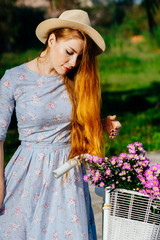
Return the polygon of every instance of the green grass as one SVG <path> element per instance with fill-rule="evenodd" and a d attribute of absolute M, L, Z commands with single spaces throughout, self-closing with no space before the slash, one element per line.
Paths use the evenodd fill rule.
<path fill-rule="evenodd" d="M 160 150 L 160 100 L 160 48 L 154 43 L 156 42 L 147 39 L 145 42 L 134 45 L 127 39 L 111 37 L 104 36 L 108 47 L 107 51 L 98 58 L 99 60 L 100 73 L 102 90 L 102 117 L 113 114 L 116 114 L 122 125 L 122 128 L 118 137 L 114 140 L 107 139 L 107 146 L 106 148 L 108 156 L 118 154 L 123 151 L 126 151 L 126 145 L 131 142 L 138 141 L 142 142 L 147 151 L 153 151 Z M 34 58 L 38 55 L 40 51 L 32 49 L 26 52 L 18 53 L 2 54 L 0 60 L 0 76 L 3 76 L 5 70 Z M 15 150 L 19 143 L 18 136 L 15 123 L 9 128 L 5 144 L 5 164 L 6 164 Z"/>
<path fill-rule="evenodd" d="M 113 40 L 114 44 L 110 43 L 110 49 L 99 57 L 100 74 L 102 90 L 102 115 L 103 117 L 109 114 L 116 114 L 122 125 L 120 135 L 115 141 L 108 140 L 109 144 L 108 155 L 118 154 L 122 151 L 126 151 L 126 145 L 134 141 L 140 141 L 148 151 L 160 150 L 160 128 L 159 124 L 160 120 L 160 114 L 159 110 L 160 102 L 160 50 L 154 42 L 147 41 L 139 44 L 131 44 L 128 39 L 123 39 L 123 43 L 119 44 L 119 40 L 117 40 L 117 46 Z"/>
<path fill-rule="evenodd" d="M 21 64 L 30 60 L 31 60 L 39 55 L 40 51 L 41 50 L 35 49 L 30 49 L 25 52 L 9 53 L 5 53 L 0 55 L 0 77 L 2 77 L 2 74 L 3 76 L 5 70 Z"/>
<path fill-rule="evenodd" d="M 160 60 L 160 49 L 149 49 L 146 52 L 144 47 L 139 49 L 138 45 L 130 45 L 127 40 L 124 40 L 124 47 L 120 50 L 116 48 L 105 53 L 100 56 L 99 61 L 101 81 L 104 90 L 105 86 L 107 91 L 116 91 L 123 90 L 138 89 L 150 86 L 153 82 L 160 82 L 160 70 L 159 66 Z"/>

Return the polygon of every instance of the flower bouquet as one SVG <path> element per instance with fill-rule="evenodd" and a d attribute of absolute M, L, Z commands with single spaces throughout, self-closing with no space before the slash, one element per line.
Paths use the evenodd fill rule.
<path fill-rule="evenodd" d="M 95 156 L 90 155 L 86 160 L 88 167 L 88 174 L 84 175 L 84 181 L 88 182 L 96 186 L 101 188 L 105 188 L 109 186 L 114 190 L 116 188 L 120 188 L 137 191 L 144 194 L 148 194 L 152 200 L 156 198 L 156 197 L 160 197 L 160 164 L 158 163 L 150 167 L 150 160 L 144 155 L 147 153 L 142 146 L 142 143 L 136 142 L 134 144 L 130 144 L 127 146 L 128 150 L 128 153 L 122 153 L 117 157 L 114 156 L 110 159 L 106 158 L 99 158 Z"/>
<path fill-rule="evenodd" d="M 103 240 L 132 240 L 155 240 L 160 239 L 160 166 L 159 162 L 151 166 L 150 165 L 150 160 L 145 156 L 147 152 L 139 142 L 135 142 L 134 144 L 129 144 L 127 153 L 122 153 L 118 156 L 110 159 L 106 158 L 101 158 L 94 156 L 90 156 L 85 160 L 87 164 L 87 173 L 84 177 L 84 181 L 88 182 L 97 187 L 106 189 L 105 194 L 105 203 L 103 209 Z M 111 194 L 108 192 L 107 187 L 111 187 Z"/>

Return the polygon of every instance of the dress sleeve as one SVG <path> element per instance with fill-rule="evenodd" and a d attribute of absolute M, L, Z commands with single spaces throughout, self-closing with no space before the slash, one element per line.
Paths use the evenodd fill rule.
<path fill-rule="evenodd" d="M 11 71 L 7 70 L 4 75 L 0 81 L 0 141 L 4 141 L 6 137 L 7 130 L 10 123 L 12 114 L 14 109 L 15 104 L 14 97 L 14 92 L 13 83 L 11 80 L 10 76 L 10 72 Z"/>

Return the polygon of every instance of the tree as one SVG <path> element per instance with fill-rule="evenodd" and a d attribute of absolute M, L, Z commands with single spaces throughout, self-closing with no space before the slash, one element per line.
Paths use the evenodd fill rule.
<path fill-rule="evenodd" d="M 143 5 L 145 7 L 147 15 L 149 30 L 152 36 L 154 36 L 154 30 L 156 26 L 156 23 L 154 19 L 154 15 L 156 12 L 158 8 L 159 10 L 160 5 L 160 1 L 158 0 L 143 0 L 142 6 Z"/>
<path fill-rule="evenodd" d="M 13 15 L 14 8 L 14 4 L 16 0 L 0 0 L 0 30 L 1 34 L 0 45 L 0 50 L 10 51 L 11 49 L 12 36 L 16 26 L 13 26 L 14 14 Z"/>
<path fill-rule="evenodd" d="M 78 0 L 48 0 L 50 4 L 50 11 L 49 11 L 51 15 L 55 10 L 56 13 L 57 9 L 59 11 L 66 9 L 64 10 L 68 9 L 79 8 L 80 6 L 80 1 Z"/>
<path fill-rule="evenodd" d="M 30 7 L 24 7 L 16 6 L 15 4 L 16 0 L 0 0 L 0 31 L 1 35 L 0 40 L 0 52 L 9 52 L 15 50 L 19 50 L 23 49 L 23 50 L 37 45 L 38 47 L 37 39 L 35 35 L 35 31 L 36 27 L 40 22 L 44 20 L 44 10 L 42 9 L 38 9 Z"/>
<path fill-rule="evenodd" d="M 133 6 L 134 0 L 114 0 L 115 8 L 114 19 L 115 23 L 120 24 L 122 23 L 125 16 L 126 12 L 127 11 Z"/>

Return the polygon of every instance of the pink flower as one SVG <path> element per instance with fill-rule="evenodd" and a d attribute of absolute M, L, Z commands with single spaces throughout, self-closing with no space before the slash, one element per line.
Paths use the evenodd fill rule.
<path fill-rule="evenodd" d="M 142 164 L 143 167 L 147 167 L 148 165 L 149 164 L 145 161 L 143 161 Z"/>
<path fill-rule="evenodd" d="M 140 160 L 145 160 L 145 158 L 142 154 L 140 155 L 139 156 Z"/>
<path fill-rule="evenodd" d="M 91 162 L 93 161 L 93 155 L 91 155 L 86 159 Z"/>
<path fill-rule="evenodd" d="M 131 165 L 128 163 L 124 163 L 122 169 L 126 169 L 131 170 Z"/>
<path fill-rule="evenodd" d="M 146 192 L 147 194 L 151 194 L 152 192 L 150 189 L 146 189 Z"/>
<path fill-rule="evenodd" d="M 129 182 L 133 181 L 131 180 L 131 176 L 128 176 L 127 179 L 128 183 Z"/>
<path fill-rule="evenodd" d="M 134 159 L 134 154 L 128 154 L 127 157 L 129 159 Z"/>
<path fill-rule="evenodd" d="M 86 175 L 84 175 L 83 180 L 86 182 L 90 181 L 89 180 L 88 176 Z"/>
<path fill-rule="evenodd" d="M 101 163 L 105 160 L 103 158 L 99 158 L 99 163 Z"/>
<path fill-rule="evenodd" d="M 146 157 L 144 162 L 147 163 L 148 166 L 150 162 L 149 158 L 148 160 Z"/>
<path fill-rule="evenodd" d="M 95 162 L 95 163 L 99 161 L 99 158 L 97 156 L 93 156 L 93 162 Z"/>
<path fill-rule="evenodd" d="M 155 164 L 156 165 L 152 165 L 150 168 L 151 171 L 157 171 L 158 170 L 158 166 Z"/>
<path fill-rule="evenodd" d="M 95 173 L 95 174 L 92 178 L 94 182 L 96 182 L 101 179 L 102 179 L 102 177 L 98 169 Z"/>
<path fill-rule="evenodd" d="M 155 191 L 159 191 L 159 188 L 157 187 L 153 187 L 154 192 Z"/>
<path fill-rule="evenodd" d="M 135 146 L 133 144 L 129 144 L 128 143 L 127 148 L 131 149 L 135 149 Z"/>
<path fill-rule="evenodd" d="M 141 184 L 145 185 L 146 181 L 144 177 L 139 177 L 139 180 L 143 183 Z"/>
<path fill-rule="evenodd" d="M 142 164 L 142 161 L 140 161 L 138 162 L 139 166 L 142 166 L 143 162 Z"/>
<path fill-rule="evenodd" d="M 135 170 L 138 174 L 144 171 L 140 168 L 136 168 Z"/>
<path fill-rule="evenodd" d="M 154 195 L 159 197 L 160 195 L 159 189 L 155 188 L 154 189 Z"/>
<path fill-rule="evenodd" d="M 100 177 L 101 175 L 98 169 L 95 173 L 95 176 Z"/>
<path fill-rule="evenodd" d="M 111 170 L 112 169 L 108 168 L 105 173 L 106 173 L 107 176 L 110 176 L 111 174 Z"/>
<path fill-rule="evenodd" d="M 119 160 L 123 160 L 123 159 L 127 158 L 127 154 L 125 153 L 121 153 L 119 156 Z"/>
<path fill-rule="evenodd" d="M 157 178 L 154 177 L 153 182 L 154 186 L 159 186 L 159 182 Z"/>
<path fill-rule="evenodd" d="M 134 148 L 130 148 L 129 151 L 129 153 L 134 154 L 136 153 L 136 150 Z"/>
<path fill-rule="evenodd" d="M 118 167 L 121 167 L 123 165 L 123 161 L 119 161 L 118 163 Z"/>
<path fill-rule="evenodd" d="M 138 147 L 138 149 L 139 151 L 144 152 L 144 151 L 143 147 Z"/>
<path fill-rule="evenodd" d="M 93 176 L 92 179 L 95 183 L 99 180 L 99 177 L 95 176 Z"/>
<path fill-rule="evenodd" d="M 139 156 L 136 154 L 135 153 L 134 158 L 137 160 L 139 160 Z"/>
<path fill-rule="evenodd" d="M 135 141 L 134 146 L 139 147 L 143 146 L 142 145 L 142 143 L 136 142 Z"/>
<path fill-rule="evenodd" d="M 111 184 L 111 188 L 114 189 L 115 188 L 115 184 L 113 184 L 115 183 Z"/>
<path fill-rule="evenodd" d="M 99 185 L 101 188 L 104 187 L 104 182 L 101 182 Z"/>
<path fill-rule="evenodd" d="M 152 188 L 152 182 L 148 182 L 148 180 L 145 184 L 145 188 L 148 189 Z"/>
<path fill-rule="evenodd" d="M 153 180 L 153 175 L 151 174 L 149 175 L 147 175 L 147 179 L 149 180 Z"/>
<path fill-rule="evenodd" d="M 123 170 L 123 171 L 119 173 L 119 177 L 120 176 L 126 175 L 126 171 Z"/>
<path fill-rule="evenodd" d="M 96 171 L 92 168 L 89 168 L 89 172 L 92 174 L 96 173 L 94 172 Z"/>
<path fill-rule="evenodd" d="M 111 164 L 114 165 L 116 164 L 117 158 L 118 157 L 112 157 L 111 160 Z"/>
<path fill-rule="evenodd" d="M 147 169 L 144 174 L 146 176 L 153 174 L 153 173 L 154 172 L 149 169 Z"/>
<path fill-rule="evenodd" d="M 159 197 L 160 196 L 160 192 L 159 191 L 155 191 L 154 194 L 155 196 Z"/>

